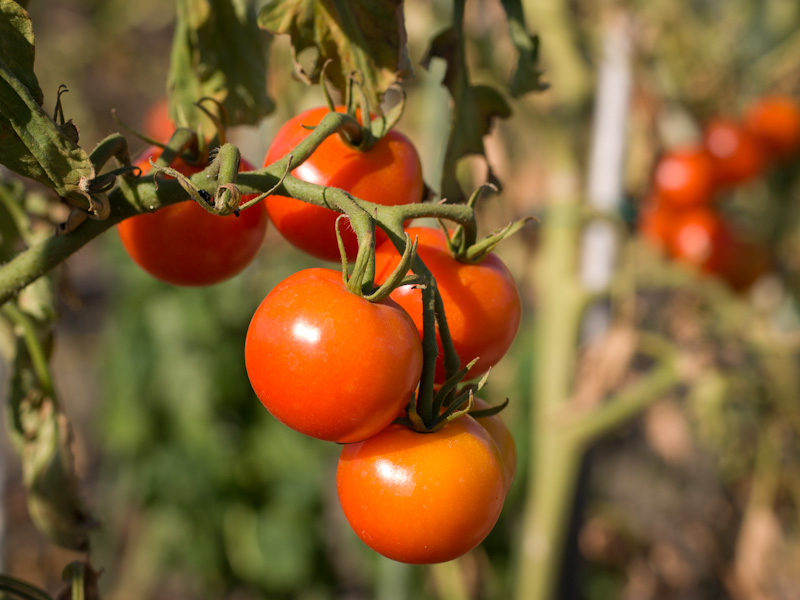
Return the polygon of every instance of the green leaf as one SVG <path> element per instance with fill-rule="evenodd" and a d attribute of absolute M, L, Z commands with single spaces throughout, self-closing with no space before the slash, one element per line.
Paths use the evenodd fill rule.
<path fill-rule="evenodd" d="M 202 98 L 211 97 L 225 108 L 229 125 L 254 124 L 273 110 L 274 104 L 267 94 L 266 81 L 267 70 L 265 37 L 256 24 L 256 17 L 253 5 L 245 0 L 180 0 L 177 4 L 177 18 L 172 50 L 168 86 L 171 116 L 176 125 L 196 129 L 204 117 L 194 104 Z"/>
<path fill-rule="evenodd" d="M 261 10 L 258 17 L 258 25 L 276 34 L 290 34 L 296 65 L 300 75 L 313 83 L 318 83 L 323 65 L 330 59 L 333 64 L 325 71 L 333 85 L 344 94 L 346 90 L 348 76 L 358 72 L 367 99 L 374 110 L 378 108 L 382 94 L 395 82 L 412 74 L 406 44 L 406 36 L 402 0 L 271 0 Z M 298 57 L 305 49 L 315 49 L 318 54 L 309 73 L 299 64 Z"/>
<path fill-rule="evenodd" d="M 85 205 L 90 199 L 84 190 L 95 173 L 88 156 L 55 122 L 42 108 L 43 95 L 33 70 L 34 52 L 32 27 L 28 15 L 17 3 L 10 0 L 0 0 L 0 163 L 17 173 L 35 180 L 53 189 L 61 196 Z"/>
<path fill-rule="evenodd" d="M 0 0 L 0 55 L 6 63 L 15 77 L 20 80 L 29 91 L 38 104 L 43 104 L 43 95 L 33 70 L 35 53 L 32 23 L 26 11 L 16 2 L 12 0 Z"/>
<path fill-rule="evenodd" d="M 508 18 L 510 38 L 518 52 L 518 58 L 515 70 L 511 78 L 509 85 L 512 97 L 519 97 L 529 92 L 540 92 L 547 89 L 548 85 L 541 80 L 542 72 L 538 67 L 539 51 L 539 39 L 537 35 L 531 35 L 527 32 L 521 0 L 501 0 Z"/>
<path fill-rule="evenodd" d="M 445 154 L 442 176 L 441 196 L 451 203 L 465 202 L 466 196 L 458 182 L 457 173 L 458 162 L 464 157 L 471 155 L 479 155 L 486 158 L 483 137 L 489 133 L 494 118 L 508 118 L 511 113 L 511 108 L 503 95 L 496 89 L 488 86 L 471 84 L 465 62 L 462 33 L 459 25 L 446 30 L 435 37 L 422 65 L 427 66 L 433 57 L 440 57 L 448 63 L 443 82 L 450 92 L 452 99 L 451 129 Z M 499 184 L 487 160 L 489 169 L 488 182 Z"/>

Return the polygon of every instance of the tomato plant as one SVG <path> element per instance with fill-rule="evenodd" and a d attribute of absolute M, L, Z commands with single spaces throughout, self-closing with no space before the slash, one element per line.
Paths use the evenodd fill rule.
<path fill-rule="evenodd" d="M 342 447 L 337 470 L 337 491 L 344 514 L 356 534 L 369 546 L 386 557 L 402 562 L 418 564 L 438 563 L 454 559 L 476 547 L 489 533 L 498 519 L 505 497 L 503 468 L 496 444 L 486 430 L 470 417 L 460 417 L 433 433 L 418 433 L 400 425 L 393 425 L 367 440 Z"/>
<path fill-rule="evenodd" d="M 463 366 L 478 356 L 480 360 L 466 373 L 467 380 L 483 374 L 503 357 L 513 342 L 521 321 L 521 300 L 513 277 L 499 257 L 491 253 L 475 263 L 460 262 L 453 257 L 443 232 L 434 228 L 412 227 L 407 230 L 411 239 L 418 238 L 417 253 L 434 276 L 442 299 L 453 344 Z M 421 337 L 422 333 L 422 307 L 421 292 L 414 286 L 408 285 L 397 288 L 391 295 L 413 318 Z M 392 243 L 387 240 L 376 248 L 376 281 L 383 281 L 399 263 L 400 258 Z M 441 343 L 439 339 L 439 356 L 436 367 L 436 381 L 441 384 L 444 380 Z"/>
<path fill-rule="evenodd" d="M 155 277 L 171 284 L 189 286 L 206 286 L 226 280 L 242 271 L 253 259 L 261 247 L 267 227 L 267 216 L 260 203 L 234 216 L 223 217 L 211 214 L 194 201 L 188 199 L 183 202 L 166 206 L 155 212 L 137 215 L 122 222 L 116 227 L 125 250 L 138 265 Z M 137 164 L 146 174 L 151 168 L 148 158 L 157 159 L 161 152 L 161 148 L 153 147 L 145 150 Z M 178 160 L 173 168 L 187 175 L 199 172 L 203 168 Z M 239 170 L 252 170 L 252 166 L 242 159 Z"/>
<path fill-rule="evenodd" d="M 315 150 L 311 157 L 293 171 L 295 176 L 305 181 L 342 189 L 361 199 L 384 205 L 396 205 L 413 203 L 422 201 L 424 189 L 420 159 L 411 141 L 398 131 L 392 129 L 368 150 L 362 151 L 348 144 L 338 136 L 330 136 Z M 288 197 L 274 194 L 265 200 L 269 217 L 283 237 L 300 249 L 322 260 L 338 261 L 340 257 L 334 228 L 338 212 Z M 265 157 L 264 166 L 269 165 L 285 156 L 311 132 L 307 128 L 318 124 L 329 111 L 327 107 L 317 107 L 299 114 L 287 121 L 275 135 Z M 356 236 L 348 227 L 340 227 L 348 257 L 354 258 L 357 248 Z M 378 240 L 385 239 L 382 232 L 378 230 Z M 337 107 L 338 112 L 344 112 L 344 107 Z"/>
<path fill-rule="evenodd" d="M 681 207 L 707 204 L 712 201 L 715 188 L 714 165 L 711 157 L 702 146 L 688 146 L 667 152 L 657 162 L 653 178 L 654 192 L 667 204 L 674 207 Z"/>
<path fill-rule="evenodd" d="M 765 166 L 765 154 L 763 149 L 756 138 L 752 135 L 739 123 L 731 119 L 719 117 L 710 121 L 707 125 L 704 132 L 704 144 L 713 161 L 715 178 L 718 184 L 725 186 L 744 184 L 759 176 L 763 171 Z"/>
<path fill-rule="evenodd" d="M 800 143 L 800 106 L 796 100 L 788 96 L 776 95 L 769 95 L 758 99 L 747 107 L 743 118 L 745 127 L 768 151 L 775 158 L 786 158 L 796 152 Z"/>
<path fill-rule="evenodd" d="M 393 300 L 371 303 L 347 290 L 338 271 L 315 268 L 300 271 L 281 282 L 265 297 L 253 316 L 246 336 L 245 359 L 248 376 L 257 396 L 273 416 L 290 427 L 312 437 L 339 442 L 355 442 L 375 434 L 391 423 L 409 401 L 418 383 L 422 367 L 421 344 L 412 320 Z"/>

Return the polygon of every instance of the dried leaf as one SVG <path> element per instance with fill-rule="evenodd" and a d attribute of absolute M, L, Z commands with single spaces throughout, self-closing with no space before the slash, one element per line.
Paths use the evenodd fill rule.
<path fill-rule="evenodd" d="M 457 163 L 463 158 L 470 155 L 478 155 L 486 157 L 483 137 L 489 133 L 494 118 L 508 118 L 511 113 L 511 108 L 503 95 L 496 89 L 483 85 L 471 85 L 464 60 L 463 38 L 459 27 L 447 30 L 435 37 L 422 65 L 427 66 L 433 57 L 439 57 L 447 61 L 447 69 L 443 83 L 449 90 L 452 98 L 452 109 L 451 128 L 445 155 L 442 177 L 441 195 L 449 202 L 464 202 L 467 197 L 457 181 Z M 499 182 L 495 176 L 487 160 L 488 172 L 487 181 L 499 186 Z"/>
<path fill-rule="evenodd" d="M 334 63 L 325 72 L 337 89 L 344 93 L 348 76 L 358 72 L 366 96 L 371 106 L 377 108 L 382 95 L 394 82 L 412 74 L 407 49 L 403 5 L 400 0 L 272 0 L 261 9 L 258 19 L 259 26 L 276 34 L 290 34 L 295 58 L 304 50 L 314 48 L 318 53 L 310 73 L 306 73 L 296 61 L 296 68 L 311 82 L 317 83 L 323 66 L 330 59 Z"/>

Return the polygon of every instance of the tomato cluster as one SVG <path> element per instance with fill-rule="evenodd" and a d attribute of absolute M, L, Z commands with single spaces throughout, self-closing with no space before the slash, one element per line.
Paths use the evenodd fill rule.
<path fill-rule="evenodd" d="M 516 470 L 516 450 L 509 429 L 497 413 L 476 419 L 469 415 L 459 416 L 432 432 L 418 432 L 398 422 L 415 401 L 423 366 L 421 321 L 422 309 L 416 290 L 399 287 L 388 298 L 373 303 L 347 290 L 340 271 L 313 267 L 295 273 L 274 287 L 259 305 L 251 321 L 245 342 L 245 363 L 253 389 L 266 408 L 284 424 L 306 435 L 343 444 L 337 470 L 337 491 L 344 514 L 357 535 L 374 550 L 394 560 L 410 563 L 434 563 L 454 559 L 478 545 L 495 525 Z M 460 352 L 478 352 L 490 358 L 471 377 L 498 362 L 509 346 L 519 324 L 519 296 L 509 273 L 493 253 L 474 265 L 459 263 L 446 252 L 442 233 L 412 227 L 407 232 L 419 238 L 420 257 L 425 261 L 428 251 L 443 255 L 429 262 L 441 287 L 445 313 L 453 316 L 454 344 Z M 397 252 L 381 246 L 375 256 L 379 274 L 396 267 Z M 464 333 L 481 332 L 480 338 L 465 345 L 458 343 Z M 480 411 L 491 407 L 477 397 L 473 404 Z"/>
<path fill-rule="evenodd" d="M 663 155 L 656 164 L 652 182 L 652 194 L 642 207 L 639 223 L 640 233 L 672 258 L 724 279 L 734 290 L 744 290 L 769 269 L 771 260 L 767 247 L 745 239 L 728 223 L 718 207 L 718 199 L 725 191 L 753 180 L 764 173 L 771 163 L 789 159 L 800 146 L 800 105 L 791 98 L 780 96 L 766 96 L 748 106 L 741 120 L 719 117 L 707 123 L 700 143 L 671 150 Z"/>
<path fill-rule="evenodd" d="M 453 559 L 475 548 L 494 527 L 515 474 L 516 452 L 513 438 L 501 417 L 471 391 L 457 390 L 443 364 L 442 321 L 436 320 L 440 356 L 426 368 L 435 370 L 434 382 L 424 377 L 423 310 L 419 286 L 396 284 L 378 298 L 365 299 L 363 286 L 348 286 L 348 275 L 326 268 L 310 268 L 294 273 L 274 287 L 258 306 L 247 330 L 244 355 L 247 374 L 257 397 L 274 417 L 292 429 L 318 439 L 343 444 L 337 471 L 337 490 L 343 512 L 357 535 L 370 547 L 391 559 L 411 563 L 434 563 Z M 249 264 L 261 244 L 268 218 L 288 241 L 317 258 L 336 261 L 340 254 L 336 231 L 338 225 L 346 256 L 354 258 L 359 244 L 354 231 L 337 220 L 338 212 L 274 193 L 235 217 L 217 217 L 190 200 L 125 220 L 117 227 L 124 246 L 136 262 L 157 278 L 179 285 L 206 285 L 230 277 Z M 497 256 L 488 251 L 473 261 L 440 230 L 411 226 L 406 233 L 418 242 L 417 255 L 431 273 L 444 310 L 450 344 L 468 380 L 488 372 L 508 351 L 520 324 L 521 302 L 513 277 Z M 388 206 L 421 202 L 424 191 L 420 161 L 412 142 L 392 129 L 367 149 L 353 147 L 337 134 L 327 137 L 293 173 L 296 178 L 329 187 L 338 187 L 363 200 Z M 280 128 L 263 161 L 267 167 L 293 150 L 329 110 L 324 107 L 303 112 Z M 381 287 L 400 266 L 402 257 L 381 230 L 375 238 L 375 286 Z M 152 147 L 137 164 L 146 172 L 161 150 Z M 179 160 L 170 166 L 186 176 L 202 169 Z M 428 402 L 427 422 L 416 412 L 420 402 Z"/>

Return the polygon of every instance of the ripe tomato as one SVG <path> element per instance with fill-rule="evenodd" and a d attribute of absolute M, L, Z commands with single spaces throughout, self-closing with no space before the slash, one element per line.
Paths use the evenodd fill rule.
<path fill-rule="evenodd" d="M 260 203 L 234 216 L 221 217 L 209 213 L 195 202 L 188 199 L 183 202 L 166 206 L 154 212 L 138 215 L 122 221 L 117 227 L 123 245 L 133 260 L 154 277 L 175 285 L 202 286 L 221 282 L 239 273 L 250 263 L 259 250 L 265 235 L 267 224 L 266 212 Z M 161 148 L 153 147 L 144 152 L 137 163 L 145 174 L 151 169 L 148 158 L 156 159 L 161 153 Z M 178 160 L 172 167 L 187 175 L 199 172 L 200 168 Z M 242 160 L 240 170 L 253 170 L 252 166 Z"/>
<path fill-rule="evenodd" d="M 668 243 L 668 251 L 674 259 L 691 265 L 707 273 L 715 274 L 727 282 L 732 289 L 740 291 L 749 288 L 755 281 L 769 270 L 770 263 L 769 254 L 765 247 L 742 239 L 713 211 L 703 208 L 699 208 L 675 214 Z"/>
<path fill-rule="evenodd" d="M 744 125 L 749 132 L 761 142 L 773 158 L 785 158 L 795 153 L 800 145 L 800 105 L 792 97 L 777 95 L 771 95 L 759 99 L 748 107 L 744 116 Z"/>
<path fill-rule="evenodd" d="M 488 535 L 498 519 L 504 500 L 503 469 L 497 447 L 486 430 L 467 415 L 452 421 L 434 433 L 418 433 L 400 425 L 392 425 L 371 438 L 356 444 L 345 445 L 341 451 L 337 471 L 337 492 L 344 514 L 356 534 L 372 549 L 393 560 L 415 564 L 430 564 L 452 560 L 472 550 Z"/>
<path fill-rule="evenodd" d="M 144 115 L 143 124 L 145 134 L 159 141 L 165 142 L 169 140 L 172 134 L 175 130 L 175 126 L 169 114 L 168 100 L 165 97 L 152 105 Z"/>
<path fill-rule="evenodd" d="M 521 300 L 512 275 L 498 257 L 491 253 L 477 263 L 468 264 L 457 261 L 450 252 L 443 232 L 437 229 L 422 227 L 411 227 L 407 231 L 412 240 L 418 236 L 417 254 L 435 277 L 443 302 L 453 344 L 463 366 L 476 357 L 481 358 L 468 372 L 465 379 L 474 378 L 484 373 L 504 356 L 515 338 L 521 319 Z M 412 316 L 422 336 L 422 302 L 420 289 L 410 285 L 397 288 L 390 296 Z M 387 240 L 376 248 L 376 282 L 384 281 L 401 260 L 391 241 Z M 436 369 L 436 383 L 444 383 L 444 371 L 440 343 Z"/>
<path fill-rule="evenodd" d="M 421 201 L 424 189 L 420 159 L 411 141 L 399 132 L 392 130 L 367 151 L 363 152 L 348 145 L 337 135 L 330 136 L 317 149 L 309 159 L 291 173 L 304 181 L 342 189 L 361 199 L 383 205 L 407 204 Z M 334 229 L 338 212 L 280 195 L 272 195 L 265 200 L 269 217 L 285 239 L 305 252 L 323 260 L 338 261 L 340 257 Z M 268 165 L 282 158 L 311 133 L 304 126 L 316 126 L 329 111 L 327 107 L 319 107 L 304 112 L 287 121 L 277 133 L 265 157 L 264 166 Z M 354 259 L 357 249 L 356 235 L 349 228 L 340 227 L 348 257 Z M 385 235 L 380 229 L 377 233 L 377 241 L 385 240 Z"/>
<path fill-rule="evenodd" d="M 278 284 L 264 299 L 253 316 L 246 336 L 245 351 L 246 370 L 255 393 L 272 415 L 291 428 L 315 438 L 345 443 L 358 441 L 375 434 L 390 424 L 409 401 L 418 384 L 422 367 L 421 344 L 412 319 L 392 300 L 372 303 L 349 292 L 343 283 L 341 273 L 330 269 L 313 268 L 298 272 Z"/>
<path fill-rule="evenodd" d="M 657 197 L 653 196 L 644 201 L 640 210 L 638 221 L 638 231 L 643 238 L 662 251 L 666 251 L 673 224 L 675 211 L 668 207 Z"/>
<path fill-rule="evenodd" d="M 741 124 L 729 119 L 717 118 L 708 123 L 704 133 L 704 144 L 713 161 L 715 178 L 719 185 L 736 185 L 745 183 L 753 179 L 762 173 L 765 165 L 765 156 L 764 151 L 755 137 L 750 134 Z"/>
<path fill-rule="evenodd" d="M 490 435 L 497 446 L 500 454 L 504 475 L 504 489 L 507 494 L 513 482 L 516 473 L 517 459 L 516 446 L 512 435 L 502 416 L 501 412 L 488 417 L 483 417 L 476 419 L 479 424 L 484 427 Z M 474 398 L 474 405 L 476 410 L 485 410 L 492 407 L 489 403 L 479 398 Z"/>
<path fill-rule="evenodd" d="M 701 146 L 689 146 L 668 152 L 661 157 L 656 166 L 653 179 L 654 191 L 662 200 L 666 204 L 673 207 L 683 207 L 707 204 L 712 201 L 715 189 L 714 176 L 714 164 L 710 156 Z"/>

